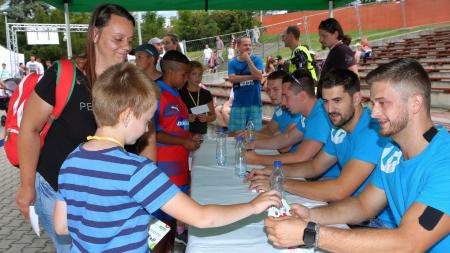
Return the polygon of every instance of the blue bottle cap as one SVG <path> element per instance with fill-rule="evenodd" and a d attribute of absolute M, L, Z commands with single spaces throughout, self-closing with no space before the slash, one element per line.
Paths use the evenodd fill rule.
<path fill-rule="evenodd" d="M 281 167 L 282 164 L 281 161 L 277 160 L 278 161 L 274 161 L 274 167 Z"/>
<path fill-rule="evenodd" d="M 237 136 L 236 139 L 238 141 L 243 141 L 244 137 L 242 136 Z"/>

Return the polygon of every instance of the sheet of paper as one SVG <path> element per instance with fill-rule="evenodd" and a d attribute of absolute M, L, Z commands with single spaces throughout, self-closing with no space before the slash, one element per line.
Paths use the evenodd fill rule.
<path fill-rule="evenodd" d="M 202 105 L 190 108 L 192 113 L 196 115 L 197 115 L 209 112 L 209 108 L 207 104 L 204 104 Z"/>
<path fill-rule="evenodd" d="M 30 206 L 29 209 L 30 222 L 33 230 L 38 236 L 39 238 L 40 236 L 39 218 L 37 214 L 36 213 L 35 208 L 34 206 Z"/>

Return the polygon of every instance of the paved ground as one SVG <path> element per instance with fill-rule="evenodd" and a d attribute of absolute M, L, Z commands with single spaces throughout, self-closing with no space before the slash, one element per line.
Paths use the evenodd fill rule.
<path fill-rule="evenodd" d="M 25 221 L 18 210 L 15 205 L 15 194 L 19 185 L 19 170 L 16 168 L 10 165 L 6 158 L 3 147 L 1 147 L 0 150 L 0 252 L 7 253 L 31 253 L 56 252 L 51 241 L 45 232 L 41 236 L 40 238 L 34 233 L 29 222 Z"/>

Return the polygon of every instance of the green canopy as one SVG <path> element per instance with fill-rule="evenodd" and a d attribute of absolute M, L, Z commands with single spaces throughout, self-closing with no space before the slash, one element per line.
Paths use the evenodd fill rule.
<path fill-rule="evenodd" d="M 107 1 L 97 0 L 69 0 L 69 12 L 90 12 L 94 10 L 96 6 L 105 3 L 115 3 L 123 6 L 130 11 L 152 11 L 175 10 L 254 10 L 322 10 L 329 9 L 329 0 L 121 0 L 111 0 Z M 43 1 L 59 9 L 64 9 L 64 0 L 45 0 Z M 334 8 L 340 7 L 355 0 L 334 0 Z"/>

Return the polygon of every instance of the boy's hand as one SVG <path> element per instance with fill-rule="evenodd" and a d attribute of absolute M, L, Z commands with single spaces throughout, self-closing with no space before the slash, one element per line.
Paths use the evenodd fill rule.
<path fill-rule="evenodd" d="M 241 136 L 245 139 L 247 136 L 247 131 L 243 130 L 240 130 L 235 132 L 235 137 L 237 137 Z"/>
<path fill-rule="evenodd" d="M 263 179 L 271 175 L 273 168 L 270 166 L 268 166 L 263 169 L 252 169 L 248 175 L 244 178 L 244 182 L 247 182 L 260 179 Z"/>
<path fill-rule="evenodd" d="M 191 122 L 191 123 L 195 121 L 196 117 L 197 116 L 193 114 L 189 114 L 188 117 L 189 122 Z"/>
<path fill-rule="evenodd" d="M 274 190 L 271 191 L 259 194 L 257 197 L 250 202 L 254 210 L 254 214 L 259 214 L 266 210 L 271 206 L 281 207 L 281 198 L 280 193 Z"/>
<path fill-rule="evenodd" d="M 200 144 L 196 141 L 190 138 L 186 138 L 183 144 L 183 145 L 186 149 L 190 151 L 194 151 L 198 149 L 200 146 Z"/>
<path fill-rule="evenodd" d="M 199 114 L 201 115 L 197 115 L 197 117 L 199 120 L 199 121 L 203 123 L 207 121 L 207 117 L 206 119 L 207 115 L 205 114 Z"/>
<path fill-rule="evenodd" d="M 271 189 L 270 184 L 270 179 L 268 176 L 264 176 L 266 177 L 262 179 L 252 180 L 249 187 L 251 190 L 255 189 L 257 193 L 258 192 L 266 192 L 270 190 Z"/>

